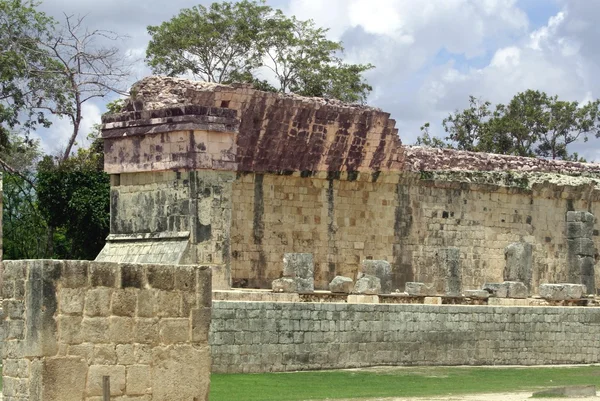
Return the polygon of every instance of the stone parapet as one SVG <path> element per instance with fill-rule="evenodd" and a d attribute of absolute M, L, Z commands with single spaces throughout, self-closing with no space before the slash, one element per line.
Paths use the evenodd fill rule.
<path fill-rule="evenodd" d="M 236 302 L 214 301 L 210 337 L 214 373 L 244 373 L 351 368 L 392 365 L 520 365 L 587 364 L 600 362 L 600 350 L 596 336 L 600 329 L 597 308 L 581 307 L 474 306 L 393 304 Z"/>
<path fill-rule="evenodd" d="M 600 164 L 575 162 L 567 161 L 494 154 L 479 152 L 460 151 L 452 149 L 442 149 L 414 146 L 408 146 L 404 148 L 405 154 L 405 170 L 414 172 L 425 171 L 504 171 L 541 172 L 574 175 L 590 174 L 600 178 Z"/>
<path fill-rule="evenodd" d="M 102 384 L 103 376 L 110 376 L 111 399 L 192 400 L 208 399 L 211 359 L 207 342 L 211 311 L 210 269 L 194 266 L 150 265 L 121 264 L 75 261 L 36 260 L 3 262 L 3 284 L 2 288 L 4 316 L 3 401 L 23 400 L 44 401 L 98 400 L 103 394 Z"/>

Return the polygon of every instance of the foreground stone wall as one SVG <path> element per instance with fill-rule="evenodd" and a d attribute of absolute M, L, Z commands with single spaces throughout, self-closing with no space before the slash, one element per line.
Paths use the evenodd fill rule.
<path fill-rule="evenodd" d="M 214 301 L 210 338 L 214 372 L 238 373 L 343 368 L 389 365 L 523 365 L 600 363 L 600 309 L 587 307 L 519 307 L 369 304 L 244 302 Z"/>
<path fill-rule="evenodd" d="M 111 398 L 137 400 L 208 400 L 211 359 L 207 342 L 211 300 L 210 269 L 193 266 L 113 264 L 92 262 L 36 260 L 36 261 L 3 261 L 3 307 L 4 313 L 3 400 L 60 401 L 98 400 L 102 395 L 102 377 L 110 376 Z"/>

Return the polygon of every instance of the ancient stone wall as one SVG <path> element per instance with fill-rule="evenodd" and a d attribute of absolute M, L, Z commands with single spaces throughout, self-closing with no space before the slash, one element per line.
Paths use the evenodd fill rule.
<path fill-rule="evenodd" d="M 44 401 L 99 400 L 103 394 L 103 376 L 110 376 L 110 399 L 201 400 L 208 399 L 211 360 L 208 346 L 211 300 L 210 269 L 193 266 L 115 264 L 91 262 L 36 260 L 36 261 L 3 261 L 3 308 L 4 312 L 3 395 L 5 401 L 18 400 Z"/>
<path fill-rule="evenodd" d="M 600 330 L 600 314 L 597 308 L 581 307 L 519 307 L 368 304 L 241 302 L 214 301 L 210 338 L 214 372 L 240 373 L 343 368 L 390 365 L 525 365 L 600 363 L 600 341 L 595 334 Z"/>
<path fill-rule="evenodd" d="M 566 213 L 570 210 L 589 210 L 594 214 L 598 212 L 599 191 L 595 189 L 593 180 L 563 177 L 563 183 L 535 182 L 541 178 L 532 173 L 517 177 L 507 173 L 478 173 L 471 177 L 464 173 L 402 173 L 383 172 L 377 175 L 362 173 L 354 175 L 343 174 L 336 176 L 320 173 L 313 176 L 248 174 L 240 176 L 233 185 L 232 256 L 232 276 L 234 284 L 244 283 L 250 286 L 268 287 L 270 282 L 281 275 L 284 252 L 307 252 L 315 255 L 315 285 L 322 290 L 336 274 L 355 278 L 362 260 L 369 259 L 386 260 L 392 264 L 394 289 L 404 290 L 404 282 L 419 281 L 434 284 L 440 293 L 444 293 L 444 272 L 435 255 L 443 247 L 457 247 L 460 251 L 462 286 L 464 290 L 481 288 L 484 282 L 502 282 L 505 266 L 505 248 L 512 243 L 522 241 L 532 245 L 531 287 L 536 289 L 539 283 L 571 282 L 567 252 L 567 230 Z M 597 249 L 600 245 L 597 232 L 593 238 Z M 551 179 L 552 175 L 544 175 L 543 180 Z"/>
<path fill-rule="evenodd" d="M 590 245 L 584 250 L 574 250 L 568 258 L 566 212 L 587 212 L 597 216 L 600 196 L 600 166 L 592 164 L 402 146 L 389 114 L 371 107 L 345 104 L 331 100 L 262 92 L 243 85 L 232 86 L 149 76 L 135 85 L 124 113 L 104 116 L 105 168 L 112 175 L 111 204 L 111 235 L 98 260 L 185 263 L 210 263 L 220 269 L 223 285 L 232 285 L 268 288 L 282 273 L 283 255 L 290 252 L 314 254 L 316 289 L 325 289 L 335 275 L 356 277 L 362 259 L 385 260 L 392 264 L 393 288 L 402 291 L 406 282 L 417 280 L 433 284 L 439 292 L 445 292 L 447 269 L 441 262 L 440 250 L 452 248 L 460 263 L 451 265 L 456 279 L 451 290 L 480 288 L 486 281 L 502 282 L 506 268 L 505 248 L 513 243 L 525 243 L 532 248 L 531 266 L 522 271 L 532 289 L 542 282 L 582 281 L 574 272 L 581 272 L 591 293 L 600 275 L 594 273 L 599 243 L 594 217 L 588 223 L 592 231 L 576 241 Z"/>

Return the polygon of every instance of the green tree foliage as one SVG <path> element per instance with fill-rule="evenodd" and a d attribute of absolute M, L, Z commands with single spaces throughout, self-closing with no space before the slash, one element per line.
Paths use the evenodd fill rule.
<path fill-rule="evenodd" d="M 598 120 L 600 115 L 600 101 L 591 101 L 584 104 L 559 100 L 557 96 L 551 96 L 539 91 L 528 90 L 518 94 L 507 104 L 498 104 L 493 111 L 490 102 L 483 102 L 473 96 L 469 97 L 469 105 L 467 109 L 450 114 L 442 123 L 447 135 L 444 141 L 438 138 L 430 138 L 428 131 L 417 139 L 417 144 L 438 147 L 454 147 L 463 150 L 522 156 L 569 160 L 579 160 L 577 153 L 568 153 L 568 145 L 578 141 L 586 142 L 591 135 L 600 136 L 600 125 Z"/>
<path fill-rule="evenodd" d="M 244 0 L 236 3 L 228 2 L 214 3 L 208 8 L 201 5 L 182 10 L 180 14 L 158 26 L 149 26 L 148 31 L 151 37 L 146 54 L 148 63 L 155 72 L 172 76 L 188 74 L 209 82 L 231 83 L 235 81 L 252 83 L 260 89 L 293 92 L 301 95 L 331 97 L 350 102 L 364 102 L 372 89 L 361 75 L 373 65 L 344 64 L 340 56 L 343 52 L 342 43 L 326 39 L 327 29 L 317 28 L 312 21 L 300 21 L 294 17 L 288 18 L 280 11 L 256 1 Z M 277 83 L 277 88 L 267 81 L 260 73 L 266 69 L 271 70 Z"/>
<path fill-rule="evenodd" d="M 103 147 L 101 139 L 96 139 L 89 149 L 79 149 L 77 153 L 64 162 L 59 163 L 56 159 L 47 156 L 38 164 L 37 185 L 37 191 L 40 211 L 51 228 L 51 247 L 53 256 L 60 258 L 94 259 L 102 248 L 109 231 L 110 210 L 109 201 L 110 192 L 109 175 L 103 172 Z"/>
<path fill-rule="evenodd" d="M 36 3 L 26 0 L 0 0 L 0 70 L 0 146 L 7 146 L 9 132 L 19 126 L 27 131 L 39 124 L 47 127 L 50 123 L 38 107 L 52 104 L 61 107 L 67 100 L 67 96 L 62 89 L 64 82 L 61 78 L 52 73 L 57 67 L 56 61 L 42 44 L 50 39 L 55 25 L 53 20 L 35 9 Z"/>
<path fill-rule="evenodd" d="M 39 210 L 35 186 L 35 165 L 41 156 L 41 152 L 38 141 L 25 140 L 22 136 L 12 133 L 9 139 L 10 147 L 0 150 L 0 157 L 12 166 L 15 170 L 5 172 L 2 177 L 3 183 L 3 243 L 4 259 L 43 258 L 46 253 L 46 223 Z"/>

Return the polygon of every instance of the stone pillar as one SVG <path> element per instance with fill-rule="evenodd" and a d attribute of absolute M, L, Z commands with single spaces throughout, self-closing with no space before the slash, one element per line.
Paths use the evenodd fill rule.
<path fill-rule="evenodd" d="M 596 294 L 595 281 L 595 246 L 593 241 L 594 215 L 588 212 L 573 212 L 567 212 L 567 223 L 568 269 L 568 282 L 575 284 L 582 284 L 586 286 L 586 292 L 592 294 Z"/>
<path fill-rule="evenodd" d="M 528 243 L 520 242 L 509 244 L 505 249 L 505 259 L 506 263 L 504 273 L 504 281 L 516 281 L 524 283 L 528 289 L 531 289 L 532 272 L 532 245 Z"/>
<path fill-rule="evenodd" d="M 299 292 L 314 292 L 314 268 L 313 255 L 309 253 L 285 253 L 283 260 L 283 278 L 293 278 L 296 282 L 296 290 Z"/>
<path fill-rule="evenodd" d="M 381 293 L 388 294 L 392 292 L 392 276 L 391 267 L 390 263 L 384 260 L 363 260 L 362 263 L 362 272 L 366 275 L 371 275 L 376 277 L 380 279 L 381 287 Z"/>
<path fill-rule="evenodd" d="M 457 247 L 440 248 L 436 254 L 437 258 L 438 268 L 445 280 L 444 291 L 446 295 L 456 296 L 462 294 L 462 274 L 460 256 L 460 251 Z"/>
<path fill-rule="evenodd" d="M 158 401 L 208 400 L 211 361 L 208 336 L 211 314 L 211 269 L 195 266 L 121 264 L 80 261 L 35 260 L 3 262 L 3 307 L 4 311 L 3 400 L 54 401 L 74 401 L 102 399 L 102 376 L 110 376 L 111 399 L 150 399 Z"/>

